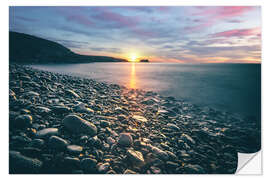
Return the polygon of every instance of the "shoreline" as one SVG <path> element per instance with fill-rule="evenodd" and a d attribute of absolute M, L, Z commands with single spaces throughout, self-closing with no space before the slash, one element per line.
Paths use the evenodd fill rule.
<path fill-rule="evenodd" d="M 109 84 L 89 79 L 54 73 L 39 70 L 21 65 L 10 64 L 9 69 L 10 78 L 9 83 L 9 123 L 10 127 L 9 138 L 10 164 L 10 173 L 30 173 L 53 174 L 85 173 L 89 174 L 126 174 L 130 173 L 151 174 L 230 174 L 235 172 L 237 167 L 237 152 L 257 152 L 260 148 L 260 130 L 251 120 L 241 119 L 233 114 L 217 111 L 211 108 L 202 108 L 182 101 L 178 101 L 172 97 L 163 97 L 156 93 L 142 90 L 133 90 L 114 84 Z"/>

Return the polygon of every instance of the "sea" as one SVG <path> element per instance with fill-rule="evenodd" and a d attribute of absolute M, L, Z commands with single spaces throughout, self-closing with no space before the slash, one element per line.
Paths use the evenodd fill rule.
<path fill-rule="evenodd" d="M 99 81 L 123 85 L 129 88 L 140 89 L 157 92 L 163 96 L 172 96 L 179 100 L 183 100 L 196 105 L 214 108 L 219 110 L 238 114 L 242 116 L 255 117 L 259 122 L 261 119 L 261 64 L 191 64 L 169 63 L 89 63 L 87 64 L 63 64 L 31 65 L 37 69 L 93 79 Z"/>

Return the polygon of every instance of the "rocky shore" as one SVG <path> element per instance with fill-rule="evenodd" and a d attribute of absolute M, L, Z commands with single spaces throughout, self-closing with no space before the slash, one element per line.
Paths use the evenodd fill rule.
<path fill-rule="evenodd" d="M 9 70 L 9 173 L 14 174 L 108 174 L 201 174 L 207 173 L 222 174 L 235 173 L 237 166 L 237 152 L 257 152 L 260 148 L 260 128 L 252 118 L 242 118 L 234 114 L 196 106 L 176 99 L 172 97 L 164 97 L 156 93 L 130 89 L 114 84 L 108 84 L 92 80 L 36 70 L 26 66 L 11 64 Z"/>

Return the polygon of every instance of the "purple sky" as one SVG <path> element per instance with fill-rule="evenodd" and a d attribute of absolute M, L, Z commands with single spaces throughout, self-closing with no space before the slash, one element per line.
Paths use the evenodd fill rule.
<path fill-rule="evenodd" d="M 199 7 L 193 6 L 186 6 L 136 7 L 62 7 L 10 7 L 10 22 L 9 27 L 11 31 L 21 32 L 37 36 L 58 42 L 76 52 L 81 54 L 98 55 L 105 55 L 129 59 L 134 54 L 139 58 L 147 58 L 152 61 L 175 62 L 188 63 L 227 62 L 232 63 L 261 62 L 261 11 L 260 7 L 246 6 L 203 6 Z"/>

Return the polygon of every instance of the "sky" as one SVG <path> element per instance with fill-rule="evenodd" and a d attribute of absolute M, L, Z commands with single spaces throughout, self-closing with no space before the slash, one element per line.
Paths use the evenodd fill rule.
<path fill-rule="evenodd" d="M 9 30 L 28 34 L 51 40 L 59 43 L 79 54 L 110 56 L 127 59 L 148 59 L 153 62 L 205 63 L 261 63 L 261 8 L 257 6 L 130 6 L 126 7 L 108 6 L 89 7 L 85 6 L 68 7 L 54 6 L 56 7 L 33 6 L 29 7 L 17 6 L 9 7 Z"/>

